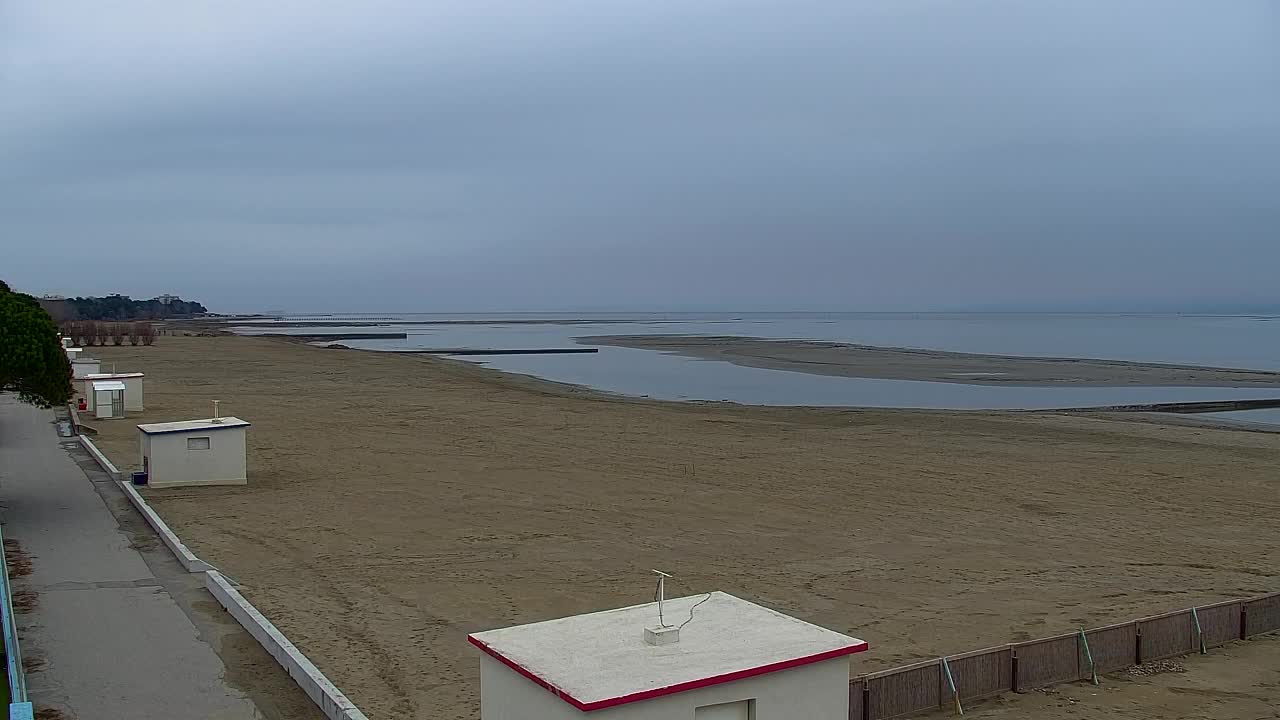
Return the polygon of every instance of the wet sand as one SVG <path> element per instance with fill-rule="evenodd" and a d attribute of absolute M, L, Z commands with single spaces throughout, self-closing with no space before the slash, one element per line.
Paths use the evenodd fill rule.
<path fill-rule="evenodd" d="M 249 419 L 249 486 L 148 491 L 149 500 L 198 554 L 241 582 L 243 591 L 373 718 L 477 718 L 478 659 L 464 638 L 468 632 L 642 602 L 652 595 L 649 567 L 673 572 L 671 594 L 721 589 L 867 640 L 873 649 L 854 660 L 855 673 L 1280 588 L 1280 435 L 1148 423 L 1138 417 L 750 407 L 627 400 L 427 356 L 321 349 L 265 338 L 164 336 L 152 347 L 93 348 L 109 368 L 146 371 L 146 413 L 126 421 L 100 421 L 98 441 L 124 471 L 138 465 L 135 423 L 209 416 L 211 399 L 223 400 L 222 411 Z M 1138 694 L 1123 717 L 1164 717 Z M 1188 707 L 1210 699 L 1187 694 Z M 1224 710 L 1222 718 L 1258 717 Z M 1273 687 L 1255 692 L 1276 702 Z"/>
<path fill-rule="evenodd" d="M 616 336 L 591 336 L 579 338 L 592 344 L 661 351 L 698 359 L 724 361 L 748 367 L 857 378 L 924 381 L 982 385 L 1063 386 L 1087 387 L 1130 386 L 1207 387 L 1227 386 L 1280 388 L 1280 372 L 1088 359 L 1021 357 L 882 347 L 804 340 L 776 340 L 736 336 L 624 335 Z"/>

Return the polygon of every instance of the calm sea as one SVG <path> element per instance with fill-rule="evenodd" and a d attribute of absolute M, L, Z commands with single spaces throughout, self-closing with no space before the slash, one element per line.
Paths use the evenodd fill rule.
<path fill-rule="evenodd" d="M 414 322 L 385 328 L 408 333 L 406 340 L 347 340 L 348 346 L 379 350 L 434 348 L 502 349 L 591 345 L 584 336 L 618 334 L 742 335 L 769 338 L 826 340 L 872 345 L 1026 356 L 1096 358 L 1272 370 L 1280 370 L 1280 316 L 1017 314 L 748 313 L 572 314 L 539 313 L 462 315 L 412 314 L 361 316 Z M 1117 404 L 1271 397 L 1280 396 L 1280 389 L 1143 387 L 1103 388 L 996 387 L 947 383 L 841 378 L 736 366 L 726 362 L 689 359 L 656 351 L 603 347 L 598 354 L 568 355 L 461 357 L 501 370 L 623 394 L 673 400 L 721 400 L 755 404 L 966 409 L 1051 408 Z M 309 333 L 374 331 L 378 328 L 343 327 L 272 329 L 260 327 L 237 327 L 242 333 L 271 332 Z M 1280 411 L 1263 410 L 1218 415 L 1253 422 L 1280 423 Z M 330 315 L 304 319 L 339 321 L 348 316 Z M 586 323 L 562 324 L 555 320 L 582 320 Z"/>

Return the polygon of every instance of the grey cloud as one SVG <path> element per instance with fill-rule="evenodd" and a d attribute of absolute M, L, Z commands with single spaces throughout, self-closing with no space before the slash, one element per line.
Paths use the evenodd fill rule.
<path fill-rule="evenodd" d="M 29 1 L 0 32 L 1 60 L 14 111 L 0 120 L 0 232 L 8 238 L 2 274 L 30 290 L 197 294 L 217 308 L 444 310 L 547 308 L 891 309 L 1078 306 L 1119 308 L 1206 302 L 1276 302 L 1266 268 L 1279 259 L 1280 207 L 1280 16 L 1267 0 L 1212 6 L 1187 2 L 839 2 L 565 3 L 541 12 L 531 3 L 462 4 L 443 14 L 429 4 L 387 1 L 308 14 L 302 4 L 225 3 L 154 14 L 145 2 L 123 3 L 107 42 L 83 17 L 58 30 L 66 15 Z M 66 277 L 57 260 L 70 252 L 99 256 L 111 280 Z"/>

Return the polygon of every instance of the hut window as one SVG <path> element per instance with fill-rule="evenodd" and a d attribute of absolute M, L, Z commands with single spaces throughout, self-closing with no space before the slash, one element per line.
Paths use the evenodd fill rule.
<path fill-rule="evenodd" d="M 751 699 L 742 701 L 699 707 L 695 708 L 695 720 L 755 720 L 755 700 Z"/>
<path fill-rule="evenodd" d="M 187 440 L 187 446 L 188 450 L 206 450 L 210 449 L 210 437 L 206 436 L 200 437 L 189 437 Z"/>

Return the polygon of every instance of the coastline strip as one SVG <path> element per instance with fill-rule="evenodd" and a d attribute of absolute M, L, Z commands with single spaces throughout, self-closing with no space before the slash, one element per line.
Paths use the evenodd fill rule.
<path fill-rule="evenodd" d="M 896 347 L 885 347 L 826 341 L 730 336 L 654 335 L 581 336 L 575 339 L 580 343 L 665 352 L 697 359 L 728 362 L 739 366 L 830 376 L 887 380 L 908 380 L 986 386 L 1071 387 L 1197 387 L 1280 388 L 1280 371 L 1105 359 L 1001 355 Z"/>

